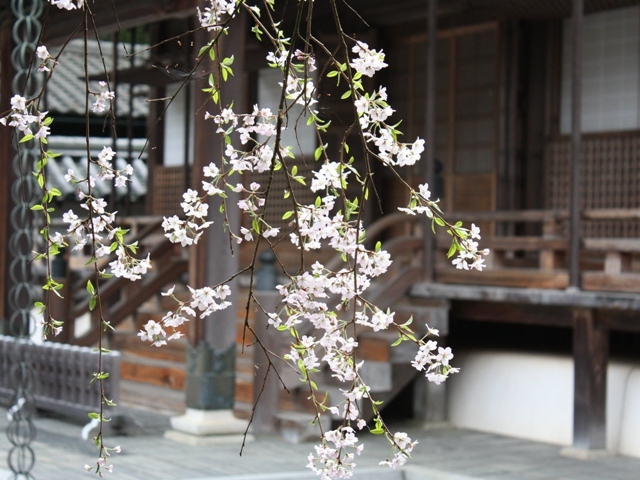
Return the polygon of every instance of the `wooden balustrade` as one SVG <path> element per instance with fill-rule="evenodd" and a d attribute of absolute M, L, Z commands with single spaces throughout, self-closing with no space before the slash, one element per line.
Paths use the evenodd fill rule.
<path fill-rule="evenodd" d="M 445 232 L 439 231 L 436 240 L 436 282 L 521 287 L 552 288 L 561 289 L 568 287 L 567 259 L 569 246 L 567 222 L 569 214 L 567 210 L 528 210 L 522 211 L 464 212 L 447 212 L 447 218 L 466 223 L 490 222 L 505 228 L 496 228 L 497 232 L 527 232 L 527 235 L 511 235 L 481 236 L 480 247 L 492 250 L 486 262 L 487 268 L 482 272 L 456 270 L 446 255 L 452 239 Z M 582 238 L 581 264 L 582 288 L 588 290 L 640 292 L 640 238 L 590 238 Z M 640 209 L 590 209 L 583 211 L 582 218 L 593 222 L 604 221 L 632 221 L 640 218 Z M 404 222 L 410 222 L 419 225 L 419 218 L 394 214 L 386 217 L 372 225 L 367 232 L 367 238 L 371 243 L 383 235 L 385 230 Z M 407 255 L 415 255 L 415 247 L 406 248 Z"/>

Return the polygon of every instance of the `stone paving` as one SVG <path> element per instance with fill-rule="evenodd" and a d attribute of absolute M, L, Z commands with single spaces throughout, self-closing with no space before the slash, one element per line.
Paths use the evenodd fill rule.
<path fill-rule="evenodd" d="M 640 459 L 616 456 L 587 460 L 577 460 L 560 456 L 558 446 L 527 441 L 479 432 L 451 428 L 423 429 L 408 424 L 395 426 L 420 442 L 416 448 L 409 469 L 403 474 L 376 465 L 389 454 L 385 439 L 367 434 L 359 435 L 366 445 L 364 453 L 357 461 L 361 474 L 355 478 L 378 480 L 466 480 L 481 479 L 514 480 L 544 479 L 551 480 L 640 480 Z M 307 454 L 314 448 L 312 443 L 294 445 L 286 442 L 278 436 L 261 437 L 247 444 L 241 456 L 239 442 L 213 446 L 199 447 L 183 445 L 164 438 L 162 433 L 169 428 L 169 417 L 145 411 L 127 410 L 135 416 L 137 425 L 128 428 L 130 435 L 108 438 L 108 445 L 122 447 L 122 453 L 113 457 L 114 473 L 107 476 L 117 480 L 211 480 L 223 478 L 230 480 L 267 478 L 271 480 L 309 479 L 314 478 L 305 467 Z M 57 418 L 40 416 L 34 420 L 39 433 L 32 445 L 36 453 L 36 465 L 32 473 L 37 480 L 71 480 L 92 478 L 84 470 L 83 465 L 95 462 L 95 450 L 91 443 L 80 439 L 81 424 Z M 7 424 L 5 408 L 0 410 L 0 480 L 7 480 L 11 476 L 6 466 L 6 458 L 10 445 L 5 434 Z M 269 475 L 285 472 L 289 475 Z"/>

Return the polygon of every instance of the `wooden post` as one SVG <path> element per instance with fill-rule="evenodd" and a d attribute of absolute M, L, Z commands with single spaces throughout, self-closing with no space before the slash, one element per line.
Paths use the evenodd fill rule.
<path fill-rule="evenodd" d="M 426 130 L 425 145 L 424 178 L 432 192 L 435 186 L 434 181 L 435 175 L 435 138 L 436 116 L 435 112 L 436 90 L 436 80 L 437 30 L 437 0 L 429 0 L 428 9 L 428 27 L 426 78 L 426 95 L 427 101 L 425 115 Z M 424 228 L 424 280 L 428 282 L 434 281 L 435 261 L 434 238 L 431 231 L 431 221 L 427 217 Z"/>
<path fill-rule="evenodd" d="M 581 179 L 581 123 L 582 73 L 582 48 L 583 40 L 582 36 L 583 26 L 584 0 L 573 0 L 572 37 L 572 123 L 570 169 L 570 213 L 569 236 L 569 286 L 573 288 L 580 288 L 580 272 L 579 267 L 580 243 Z"/>
<path fill-rule="evenodd" d="M 414 418 L 428 425 L 444 424 L 447 420 L 447 382 L 437 385 L 427 380 L 422 371 L 413 382 L 413 408 Z M 448 300 L 434 299 L 429 302 L 429 306 L 416 307 L 413 317 L 419 325 L 427 324 L 428 326 L 439 330 L 441 336 L 437 339 L 440 346 L 446 346 L 449 329 L 449 314 L 451 306 Z"/>
<path fill-rule="evenodd" d="M 190 283 L 193 287 L 212 286 L 227 280 L 238 271 L 238 252 L 231 253 L 229 234 L 219 213 L 220 201 L 217 199 L 209 204 L 209 213 L 216 221 L 207 231 L 190 256 Z M 200 89 L 196 89 L 193 96 L 195 101 L 195 114 L 199 116 L 199 121 L 193 122 L 194 140 L 193 151 L 194 159 L 191 180 L 192 188 L 202 189 L 203 167 L 213 162 L 220 166 L 225 146 L 221 135 L 215 134 L 216 126 L 213 122 L 202 122 L 206 108 L 202 106 L 211 98 Z M 233 70 L 234 76 L 231 81 L 222 85 L 220 98 L 223 107 L 227 107 L 233 102 L 235 112 L 245 112 L 247 108 L 246 101 L 246 87 L 244 67 L 246 17 L 240 14 L 234 21 L 228 35 L 221 39 L 220 54 L 223 58 L 234 56 Z M 203 328 L 193 332 L 192 340 L 195 344 L 203 338 L 217 351 L 226 350 L 235 340 L 236 321 L 237 315 L 234 307 L 216 312 L 205 321 Z M 238 232 L 240 224 L 240 213 L 237 206 L 238 198 L 233 192 L 227 192 L 226 215 L 232 230 Z M 236 282 L 230 284 L 232 296 L 226 299 L 236 305 Z M 202 37 L 193 50 L 199 51 L 199 43 L 204 44 L 208 39 Z M 234 241 L 232 246 L 237 249 Z M 202 36 L 208 32 L 201 32 Z"/>
<path fill-rule="evenodd" d="M 609 330 L 597 324 L 597 317 L 593 309 L 574 309 L 573 315 L 574 327 L 573 333 L 574 365 L 574 415 L 573 448 L 579 450 L 597 450 L 606 448 L 606 387 L 609 344 Z"/>

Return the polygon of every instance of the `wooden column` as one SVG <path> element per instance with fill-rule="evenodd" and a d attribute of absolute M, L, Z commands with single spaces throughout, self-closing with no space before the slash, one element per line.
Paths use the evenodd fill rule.
<path fill-rule="evenodd" d="M 429 0 L 428 7 L 428 22 L 427 29 L 428 33 L 427 48 L 426 81 L 426 102 L 425 121 L 426 125 L 424 171 L 424 179 L 433 193 L 435 186 L 435 137 L 436 117 L 435 113 L 436 85 L 437 25 L 437 0 Z M 424 280 L 428 282 L 434 281 L 435 263 L 435 240 L 432 234 L 430 219 L 426 219 L 424 230 L 424 262 L 423 269 Z"/>
<path fill-rule="evenodd" d="M 572 123 L 570 169 L 570 190 L 569 259 L 569 287 L 574 288 L 580 288 L 580 272 L 579 267 L 580 245 L 581 240 L 580 235 L 581 187 L 581 109 L 582 87 L 582 57 L 584 0 L 573 0 L 572 37 Z"/>
<path fill-rule="evenodd" d="M 0 247 L 0 320 L 5 319 L 7 314 L 5 293 L 9 290 L 6 283 L 9 276 L 7 270 L 7 257 L 8 239 L 10 235 L 9 228 L 10 194 L 13 177 L 12 161 L 15 153 L 11 143 L 12 128 L 0 126 L 0 167 L 4 173 L 0 176 L 0 237 L 3 241 Z M 6 21 L 0 27 L 0 112 L 7 112 L 10 108 L 10 100 L 12 96 L 12 88 L 13 70 L 10 58 L 13 45 L 11 33 L 12 21 Z M 0 324 L 0 334 L 4 326 Z"/>
<path fill-rule="evenodd" d="M 228 231 L 225 231 L 223 219 L 219 211 L 221 201 L 217 198 L 209 204 L 209 216 L 215 222 L 207 231 L 197 246 L 191 251 L 190 262 L 190 284 L 194 287 L 213 286 L 225 281 L 238 271 L 238 247 L 235 243 L 231 244 Z M 213 105 L 209 95 L 196 88 L 194 94 L 194 109 L 196 117 L 193 123 L 194 139 L 193 151 L 194 159 L 191 180 L 192 188 L 202 189 L 203 167 L 213 162 L 220 167 L 225 146 L 222 136 L 215 133 L 216 125 L 211 121 L 204 121 L 204 114 L 207 109 L 213 114 L 218 107 Z M 246 20 L 244 15 L 240 15 L 231 24 L 228 35 L 221 38 L 220 53 L 221 58 L 234 56 L 233 75 L 222 87 L 221 100 L 222 107 L 227 107 L 233 102 L 234 112 L 244 113 L 247 109 L 244 60 L 245 50 L 245 30 Z M 195 344 L 204 338 L 217 351 L 225 350 L 235 341 L 236 315 L 236 282 L 230 285 L 233 292 L 231 298 L 226 299 L 233 303 L 233 307 L 213 313 L 205 322 L 194 322 L 199 325 L 192 333 L 192 342 Z M 227 190 L 226 216 L 233 231 L 238 232 L 240 224 L 240 213 L 237 206 L 238 196 Z M 198 43 L 204 44 L 209 39 L 203 39 L 195 45 L 194 52 L 199 50 Z M 236 250 L 232 256 L 231 247 Z M 202 36 L 208 32 L 201 32 Z"/>
<path fill-rule="evenodd" d="M 581 450 L 597 450 L 606 448 L 606 387 L 609 344 L 609 331 L 604 327 L 598 325 L 596 314 L 592 309 L 576 309 L 573 313 L 574 328 L 573 332 L 574 366 L 574 415 L 573 448 Z"/>

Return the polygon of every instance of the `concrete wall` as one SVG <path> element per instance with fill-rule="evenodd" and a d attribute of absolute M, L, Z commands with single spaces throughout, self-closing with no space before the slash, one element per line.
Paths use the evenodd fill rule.
<path fill-rule="evenodd" d="M 461 372 L 449 380 L 448 414 L 450 422 L 455 426 L 562 445 L 571 445 L 573 425 L 573 359 L 569 356 L 565 356 L 512 352 L 488 351 L 456 351 L 453 365 L 461 368 Z M 610 362 L 607 383 L 607 448 L 615 452 L 640 458 L 640 398 L 640 364 Z"/>

